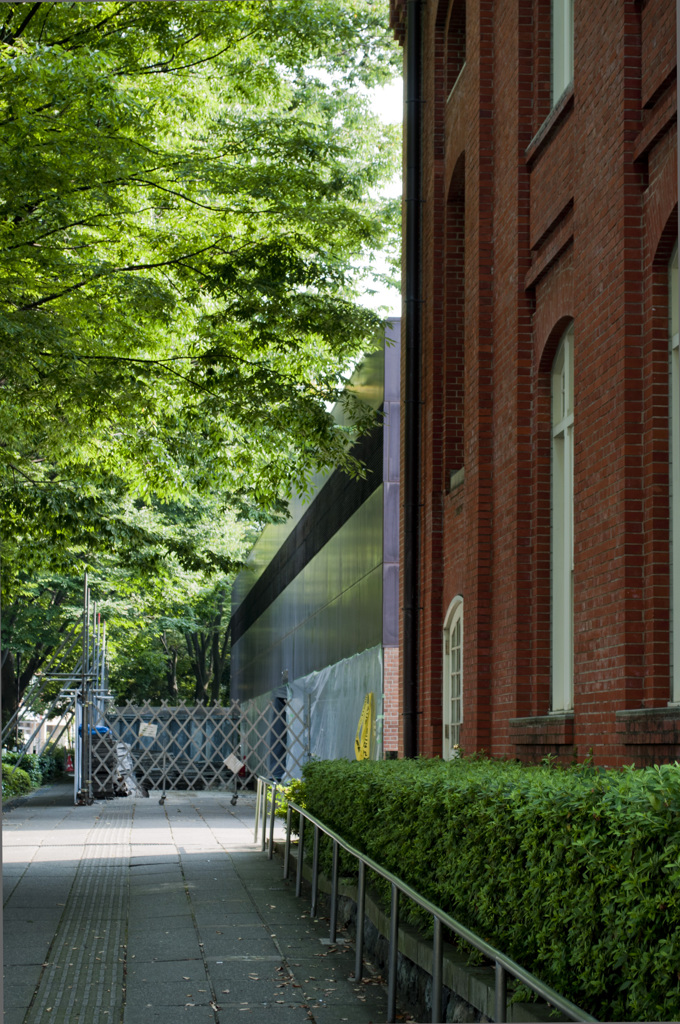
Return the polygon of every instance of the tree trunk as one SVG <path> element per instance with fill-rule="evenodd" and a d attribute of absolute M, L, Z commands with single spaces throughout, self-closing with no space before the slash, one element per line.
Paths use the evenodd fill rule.
<path fill-rule="evenodd" d="M 222 696 L 225 705 L 229 699 L 228 687 L 229 643 L 231 620 L 230 620 L 222 638 L 219 629 L 222 618 L 222 605 L 220 605 L 220 620 L 215 629 L 213 636 L 213 652 L 212 663 L 213 673 L 211 683 L 211 704 L 217 704 Z"/>
<path fill-rule="evenodd" d="M 192 669 L 196 678 L 195 697 L 195 702 L 207 702 L 209 669 L 208 658 L 209 645 L 208 638 L 205 634 L 192 633 L 186 632 L 185 636 L 188 650 L 191 660 Z"/>
<path fill-rule="evenodd" d="M 177 671 L 178 655 L 178 650 L 168 644 L 167 634 L 165 632 L 161 634 L 161 642 L 167 656 L 166 673 L 168 698 L 171 703 L 177 703 L 178 697 Z"/>
<path fill-rule="evenodd" d="M 176 650 L 172 650 L 169 668 L 169 675 L 168 686 L 169 698 L 173 703 L 177 703 L 178 697 L 177 670 L 178 654 Z"/>

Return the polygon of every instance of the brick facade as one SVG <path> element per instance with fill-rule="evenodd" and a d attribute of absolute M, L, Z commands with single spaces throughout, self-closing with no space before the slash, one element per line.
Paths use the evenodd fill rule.
<path fill-rule="evenodd" d="M 443 623 L 456 595 L 464 598 L 464 709 L 461 746 L 530 759 L 552 754 L 568 759 L 592 754 L 599 764 L 648 763 L 680 757 L 680 708 L 670 706 L 670 605 L 668 371 L 668 264 L 677 236 L 675 5 L 671 0 L 604 0 L 598 5 L 575 3 L 573 86 L 550 108 L 550 0 L 423 0 L 423 289 L 419 749 L 427 757 L 442 751 Z M 574 322 L 573 711 L 551 715 L 551 366 L 560 338 Z M 405 36 L 405 0 L 392 0 L 392 24 L 399 39 Z"/>
<path fill-rule="evenodd" d="M 392 755 L 400 751 L 399 732 L 399 727 L 401 712 L 401 698 L 399 682 L 399 648 L 395 646 L 384 646 L 383 652 L 383 755 Z"/>

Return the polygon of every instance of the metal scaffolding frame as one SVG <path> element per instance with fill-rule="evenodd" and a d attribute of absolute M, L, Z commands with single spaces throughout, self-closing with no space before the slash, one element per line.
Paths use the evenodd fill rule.
<path fill-rule="evenodd" d="M 17 766 L 43 733 L 43 724 L 57 720 L 51 735 L 37 750 L 40 754 L 49 743 L 56 743 L 73 723 L 75 736 L 74 803 L 90 804 L 96 799 L 136 793 L 147 795 L 149 789 L 162 789 L 162 803 L 167 790 L 221 786 L 233 789 L 235 803 L 239 791 L 261 775 L 278 780 L 299 776 L 303 763 L 309 758 L 311 727 L 309 705 L 299 708 L 280 697 L 260 707 L 253 701 L 222 706 L 151 704 L 115 706 L 108 687 L 106 627 L 93 601 L 85 572 L 82 616 L 70 627 L 58 649 L 29 683 L 15 714 L 2 730 L 2 743 L 24 724 L 37 722 L 19 750 Z M 44 694 L 53 692 L 58 682 L 58 692 L 48 702 Z"/>
<path fill-rule="evenodd" d="M 106 627 L 97 611 L 97 603 L 92 601 L 86 571 L 83 586 L 83 609 L 81 617 L 67 630 L 67 634 L 46 664 L 34 675 L 24 693 L 14 714 L 2 729 L 2 745 L 28 721 L 38 722 L 18 749 L 17 767 L 40 736 L 46 722 L 57 720 L 55 727 L 39 746 L 37 752 L 41 754 L 49 744 L 56 744 L 75 722 L 74 802 L 91 803 L 93 799 L 91 738 L 94 730 L 102 724 L 107 703 L 112 699 L 108 692 L 106 650 Z M 59 684 L 58 693 L 46 703 L 44 696 L 54 682 Z"/>

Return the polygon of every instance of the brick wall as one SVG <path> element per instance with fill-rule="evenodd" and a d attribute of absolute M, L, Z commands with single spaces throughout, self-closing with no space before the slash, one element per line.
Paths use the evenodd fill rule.
<path fill-rule="evenodd" d="M 399 664 L 399 647 L 384 646 L 383 654 L 383 756 L 389 752 L 398 752 L 403 755 L 403 746 L 400 742 L 401 699 Z"/>
<path fill-rule="evenodd" d="M 680 711 L 667 707 L 670 694 L 667 265 L 677 234 L 675 4 L 668 0 L 614 0 L 575 5 L 574 84 L 550 110 L 550 0 L 424 0 L 423 259 L 423 353 L 420 749 L 430 757 L 441 752 L 443 622 L 452 598 L 463 595 L 465 631 L 463 747 L 522 757 L 592 755 L 602 763 L 644 762 L 680 756 Z M 550 368 L 559 339 L 574 320 L 574 713 L 550 716 Z M 404 0 L 392 0 L 392 25 L 403 39 Z"/>

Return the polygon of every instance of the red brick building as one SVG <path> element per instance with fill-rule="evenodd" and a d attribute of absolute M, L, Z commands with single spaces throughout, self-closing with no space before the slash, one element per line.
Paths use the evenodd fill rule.
<path fill-rule="evenodd" d="M 405 409 L 416 409 L 403 445 L 404 515 L 402 603 L 406 609 L 402 679 L 406 753 L 453 756 L 455 745 L 529 759 L 594 755 L 599 764 L 650 763 L 680 758 L 680 455 L 677 276 L 676 4 L 667 0 L 392 0 L 392 25 L 404 47 L 407 70 L 405 293 L 402 375 Z M 416 438 L 417 456 L 408 464 L 409 435 Z"/>

